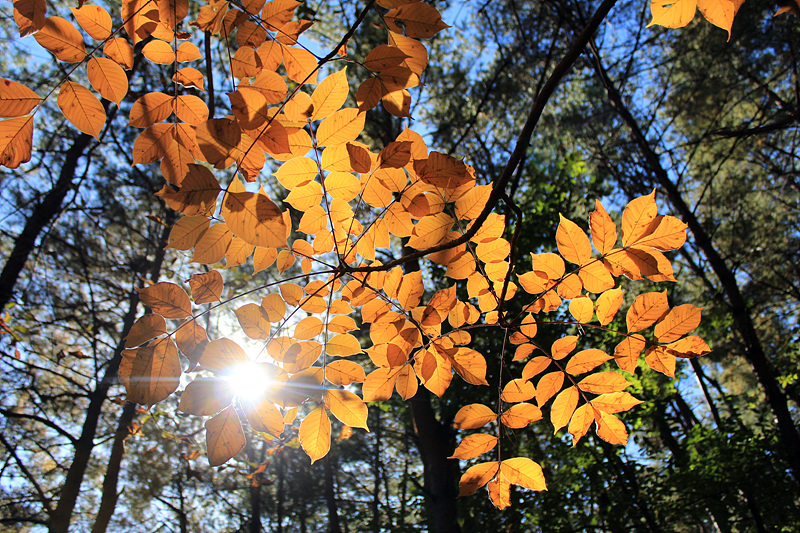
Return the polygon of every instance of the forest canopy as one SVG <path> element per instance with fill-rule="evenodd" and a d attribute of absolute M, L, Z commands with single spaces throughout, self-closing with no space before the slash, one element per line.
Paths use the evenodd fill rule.
<path fill-rule="evenodd" d="M 0 277 L 3 383 L 1 518 L 4 524 L 36 530 L 333 531 L 586 530 L 791 531 L 800 498 L 800 433 L 798 429 L 798 171 L 797 10 L 793 4 L 769 12 L 738 0 L 495 2 L 423 2 L 412 0 L 353 2 L 139 0 L 75 5 L 18 0 L 3 21 L 15 51 L 2 60 L 0 140 L 3 269 Z"/>

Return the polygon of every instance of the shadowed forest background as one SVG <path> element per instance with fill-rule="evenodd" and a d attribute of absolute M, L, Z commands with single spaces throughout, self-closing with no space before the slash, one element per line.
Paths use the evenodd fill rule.
<path fill-rule="evenodd" d="M 98 140 L 71 127 L 51 100 L 38 112 L 32 161 L 0 173 L 0 508 L 0 528 L 7 531 L 260 532 L 648 531 L 727 532 L 800 531 L 800 33 L 798 18 L 789 13 L 774 17 L 776 4 L 747 0 L 738 12 L 730 35 L 698 18 L 681 30 L 648 27 L 651 5 L 645 0 L 618 0 L 550 99 L 506 192 L 523 213 L 516 255 L 519 266 L 530 262 L 529 254 L 554 250 L 559 213 L 584 225 L 597 197 L 614 217 L 631 199 L 655 191 L 661 210 L 689 224 L 688 244 L 671 257 L 679 283 L 645 284 L 668 289 L 671 299 L 704 307 L 699 333 L 714 350 L 710 355 L 680 362 L 674 380 L 651 371 L 636 371 L 632 393 L 644 402 L 622 416 L 632 436 L 627 447 L 612 446 L 590 433 L 572 448 L 569 435 L 543 422 L 512 432 L 504 446 L 543 465 L 548 491 L 511 490 L 511 508 L 498 512 L 483 492 L 456 499 L 463 464 L 448 458 L 457 442 L 453 418 L 463 404 L 496 402 L 497 365 L 488 367 L 488 387 L 474 387 L 456 379 L 441 399 L 423 389 L 407 402 L 396 397 L 369 405 L 369 432 L 335 426 L 330 454 L 312 465 L 289 430 L 282 442 L 251 438 L 241 456 L 215 469 L 206 461 L 203 421 L 176 411 L 179 394 L 148 409 L 128 402 L 116 376 L 127 334 L 143 309 L 136 288 L 161 280 L 185 281 L 197 268 L 187 253 L 164 248 L 178 215 L 153 194 L 164 185 L 157 165 L 133 165 L 130 154 L 137 132 L 125 126 L 135 98 L 171 85 L 172 67 L 141 61 L 138 45 L 130 73 L 130 92 L 119 105 L 104 100 L 109 119 Z M 411 119 L 397 119 L 379 106 L 368 112 L 362 140 L 380 150 L 411 124 L 433 149 L 465 160 L 485 185 L 502 173 L 535 97 L 602 2 L 578 0 L 458 2 L 432 1 L 451 27 L 429 40 L 429 64 L 419 88 L 412 89 Z M 64 68 L 29 37 L 18 39 L 10 2 L 3 1 L 1 74 L 46 95 Z M 316 23 L 303 37 L 309 48 L 324 55 L 336 45 L 364 7 L 363 2 L 307 0 L 296 13 Z M 216 117 L 229 114 L 229 52 L 222 38 L 193 41 L 216 61 L 206 80 L 215 90 L 196 91 Z M 370 11 L 347 44 L 347 53 L 359 59 L 387 38 L 376 11 Z M 223 271 L 226 291 L 241 292 L 281 277 L 274 267 L 256 273 L 248 267 Z M 474 348 L 492 360 L 504 342 L 499 329 L 473 336 Z M 234 314 L 211 311 L 202 318 L 211 337 L 225 335 Z M 70 18 L 73 3 L 48 2 L 48 13 Z M 352 96 L 366 74 L 355 65 L 347 67 Z M 594 330 L 592 342 L 613 352 L 614 337 Z M 258 179 L 276 184 L 269 161 Z M 446 288 L 443 268 L 429 273 Z M 106 8 L 119 19 L 119 4 Z"/>

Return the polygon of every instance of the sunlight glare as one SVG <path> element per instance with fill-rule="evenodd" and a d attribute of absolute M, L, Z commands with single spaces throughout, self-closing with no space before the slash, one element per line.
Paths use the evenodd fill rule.
<path fill-rule="evenodd" d="M 269 375 L 264 370 L 262 366 L 256 363 L 250 362 L 237 366 L 228 378 L 228 385 L 236 397 L 243 401 L 254 401 L 260 398 L 270 385 L 271 381 Z"/>

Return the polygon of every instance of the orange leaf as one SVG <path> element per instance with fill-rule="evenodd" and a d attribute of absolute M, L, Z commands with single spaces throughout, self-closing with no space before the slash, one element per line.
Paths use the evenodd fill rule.
<path fill-rule="evenodd" d="M 530 360 L 523 369 L 522 373 L 523 379 L 529 380 L 536 376 L 548 368 L 552 361 L 550 357 L 544 356 L 538 356 Z"/>
<path fill-rule="evenodd" d="M 222 338 L 213 340 L 207 344 L 199 362 L 204 368 L 218 374 L 227 373 L 231 371 L 238 365 L 248 362 L 248 358 L 244 350 L 235 342 L 226 338 Z"/>
<path fill-rule="evenodd" d="M 566 261 L 579 265 L 585 265 L 591 258 L 591 244 L 588 238 L 582 229 L 575 223 L 559 214 L 560 220 L 556 235 L 556 239 L 559 251 Z"/>
<path fill-rule="evenodd" d="M 485 378 L 487 369 L 486 361 L 480 353 L 472 349 L 461 347 L 455 354 L 451 360 L 452 367 L 464 380 L 473 385 L 489 385 Z"/>
<path fill-rule="evenodd" d="M 537 403 L 541 409 L 547 401 L 560 391 L 563 384 L 565 376 L 564 372 L 559 370 L 543 375 L 537 384 L 535 392 Z"/>
<path fill-rule="evenodd" d="M 202 59 L 202 55 L 198 47 L 189 41 L 184 41 L 179 46 L 175 53 L 176 60 L 181 63 Z"/>
<path fill-rule="evenodd" d="M 353 141 L 363 130 L 366 116 L 364 112 L 359 112 L 359 110 L 354 108 L 344 108 L 333 113 L 320 123 L 316 133 L 318 146 L 325 146 L 343 144 L 349 141 Z"/>
<path fill-rule="evenodd" d="M 176 117 L 183 122 L 196 126 L 204 122 L 208 119 L 209 111 L 204 101 L 198 97 L 193 95 L 179 95 L 174 101 L 174 109 Z"/>
<path fill-rule="evenodd" d="M 621 369 L 632 373 L 635 372 L 637 360 L 639 355 L 646 345 L 645 339 L 641 335 L 637 334 L 626 338 L 616 346 L 614 353 L 614 357 L 618 365 Z"/>
<path fill-rule="evenodd" d="M 613 358 L 603 351 L 598 349 L 588 349 L 581 351 L 574 355 L 566 365 L 565 370 L 572 375 L 578 375 L 592 370 L 603 363 Z"/>
<path fill-rule="evenodd" d="M 257 193 L 243 192 L 227 192 L 221 208 L 221 213 L 232 232 L 246 242 L 256 246 L 279 248 L 286 246 L 286 238 L 287 228 L 280 208 L 262 192 Z"/>
<path fill-rule="evenodd" d="M 152 62 L 158 64 L 172 64 L 175 60 L 175 52 L 170 44 L 160 40 L 155 39 L 145 44 L 142 50 L 143 55 Z"/>
<path fill-rule="evenodd" d="M 265 340 L 269 338 L 271 326 L 266 311 L 260 306 L 254 303 L 249 303 L 235 310 L 238 321 L 244 332 L 250 339 Z"/>
<path fill-rule="evenodd" d="M 126 342 L 124 347 L 129 348 L 138 346 L 156 337 L 167 333 L 166 325 L 166 321 L 160 314 L 145 314 L 137 320 L 133 325 L 125 338 Z"/>
<path fill-rule="evenodd" d="M 220 300 L 223 288 L 223 280 L 219 271 L 213 270 L 206 273 L 194 274 L 189 281 L 193 299 L 196 304 L 215 302 Z"/>
<path fill-rule="evenodd" d="M 154 312 L 159 314 L 166 318 L 170 318 L 179 319 L 191 316 L 191 303 L 188 295 L 183 288 L 173 283 L 165 282 L 161 282 L 139 290 L 139 296 L 143 304 L 150 307 Z"/>
<path fill-rule="evenodd" d="M 301 423 L 298 434 L 303 449 L 311 460 L 312 464 L 326 455 L 330 448 L 330 434 L 331 430 L 330 421 L 326 413 L 324 408 L 320 406 L 310 412 Z"/>
<path fill-rule="evenodd" d="M 108 100 L 119 104 L 128 92 L 128 79 L 123 69 L 115 62 L 106 58 L 99 58 L 91 57 L 87 64 L 87 70 L 88 78 L 91 84 L 102 96 Z"/>
<path fill-rule="evenodd" d="M 603 372 L 590 375 L 578 382 L 578 387 L 583 391 L 600 394 L 619 392 L 631 385 L 622 375 L 614 372 Z"/>
<path fill-rule="evenodd" d="M 440 13 L 431 5 L 419 2 L 400 5 L 392 10 L 384 16 L 384 20 L 391 30 L 398 33 L 403 33 L 404 28 L 405 34 L 412 38 L 430 38 L 441 30 L 451 27 L 442 21 Z M 398 22 L 402 24 L 402 30 L 398 23 Z"/>
<path fill-rule="evenodd" d="M 237 454 L 244 448 L 246 441 L 238 416 L 234 407 L 230 406 L 205 423 L 207 449 L 209 462 L 212 467 L 222 465 Z"/>
<path fill-rule="evenodd" d="M 674 354 L 668 352 L 663 346 L 652 346 L 645 353 L 645 361 L 652 369 L 657 371 L 670 377 L 674 377 L 676 366 L 676 359 Z"/>
<path fill-rule="evenodd" d="M 637 296 L 634 301 L 626 316 L 626 321 L 629 334 L 630 333 L 642 330 L 654 324 L 662 318 L 667 312 L 669 308 L 666 291 L 661 293 L 655 292 L 647 293 Z"/>
<path fill-rule="evenodd" d="M 189 359 L 193 366 L 197 364 L 208 342 L 206 330 L 195 320 L 191 319 L 180 325 L 175 334 L 175 340 L 180 350 Z"/>
<path fill-rule="evenodd" d="M 299 321 L 295 328 L 294 337 L 299 340 L 313 338 L 322 333 L 324 325 L 320 319 L 311 315 Z"/>
<path fill-rule="evenodd" d="M 129 125 L 135 127 L 143 128 L 162 121 L 169 117 L 173 111 L 173 97 L 160 92 L 150 92 L 137 99 L 132 106 L 130 112 Z"/>
<path fill-rule="evenodd" d="M 587 296 L 580 296 L 572 300 L 569 305 L 569 309 L 570 313 L 577 322 L 584 323 L 588 323 L 592 318 L 594 314 L 594 302 Z"/>
<path fill-rule="evenodd" d="M 666 343 L 675 341 L 696 328 L 700 324 L 702 308 L 698 308 L 690 304 L 684 304 L 671 309 L 664 317 L 661 321 L 657 323 L 654 332 L 656 338 L 659 342 Z"/>
<path fill-rule="evenodd" d="M 263 399 L 254 403 L 247 402 L 243 407 L 243 410 L 250 426 L 257 431 L 264 432 L 277 437 L 283 432 L 285 424 L 280 412 L 275 406 L 271 400 Z"/>
<path fill-rule="evenodd" d="M 210 170 L 204 166 L 197 164 L 188 164 L 189 171 L 183 179 L 179 192 L 165 185 L 156 195 L 162 197 L 170 207 L 187 215 L 210 215 L 216 209 L 216 200 L 221 189 L 217 180 Z"/>
<path fill-rule="evenodd" d="M 232 234 L 226 224 L 222 223 L 213 225 L 201 236 L 196 245 L 191 261 L 203 264 L 215 264 L 223 259 L 232 241 Z"/>
<path fill-rule="evenodd" d="M 523 379 L 514 379 L 506 384 L 501 395 L 501 400 L 505 402 L 512 403 L 524 402 L 534 397 L 537 392 L 531 382 Z"/>
<path fill-rule="evenodd" d="M 133 49 L 126 39 L 117 37 L 108 40 L 105 44 L 103 49 L 103 53 L 116 63 L 125 69 L 131 69 L 133 65 L 134 55 Z"/>
<path fill-rule="evenodd" d="M 487 487 L 490 499 L 495 507 L 502 511 L 503 510 L 511 505 L 510 498 L 510 483 L 504 479 L 501 480 L 499 476 L 488 483 Z"/>
<path fill-rule="evenodd" d="M 86 87 L 73 82 L 67 81 L 61 86 L 57 100 L 58 105 L 65 117 L 77 128 L 82 132 L 91 135 L 97 139 L 106 121 L 106 114 L 105 109 L 97 98 Z"/>
<path fill-rule="evenodd" d="M 325 378 L 332 384 L 342 386 L 346 386 L 356 382 L 363 383 L 366 378 L 365 372 L 362 366 L 354 362 L 346 360 L 337 360 L 327 364 L 325 368 Z"/>
<path fill-rule="evenodd" d="M 126 389 L 128 401 L 146 405 L 152 405 L 165 399 L 177 389 L 182 371 L 178 352 L 174 342 L 169 338 L 164 338 L 156 341 L 152 344 L 135 349 L 123 351 L 119 371 L 119 378 Z"/>
<path fill-rule="evenodd" d="M 596 418 L 597 425 L 596 430 L 597 435 L 608 443 L 625 446 L 628 440 L 628 433 L 623 422 L 613 415 L 601 410 L 595 410 L 596 416 L 599 412 L 599 419 Z"/>
<path fill-rule="evenodd" d="M 614 392 L 616 393 L 603 394 L 591 400 L 591 404 L 596 408 L 607 413 L 611 413 L 624 412 L 643 402 L 626 392 Z"/>
<path fill-rule="evenodd" d="M 697 336 L 690 336 L 679 340 L 666 346 L 666 348 L 669 352 L 677 357 L 686 358 L 691 358 L 711 353 L 711 350 L 704 340 Z"/>
<path fill-rule="evenodd" d="M 577 408 L 571 419 L 568 428 L 568 432 L 573 436 L 572 445 L 575 446 L 582 437 L 587 433 L 595 419 L 594 413 L 595 411 L 589 403 L 586 403 Z"/>
<path fill-rule="evenodd" d="M 596 303 L 596 311 L 599 322 L 603 326 L 607 325 L 612 321 L 623 301 L 623 292 L 621 288 L 615 288 L 607 290 L 598 296 Z"/>
<path fill-rule="evenodd" d="M 348 390 L 336 389 L 329 389 L 325 391 L 324 400 L 325 405 L 340 422 L 351 427 L 358 427 L 368 430 L 367 423 L 368 410 L 366 405 L 363 400 Z"/>
<path fill-rule="evenodd" d="M 593 260 L 582 266 L 578 273 L 584 287 L 590 292 L 598 294 L 614 287 L 614 280 L 611 274 L 601 260 Z"/>
<path fill-rule="evenodd" d="M 398 376 L 399 370 L 394 368 L 379 368 L 367 375 L 362 387 L 362 395 L 365 402 L 386 400 L 391 397 Z"/>
<path fill-rule="evenodd" d="M 32 155 L 33 116 L 25 116 L 0 121 L 0 164 L 11 169 L 17 168 L 21 164 L 30 160 Z"/>
<path fill-rule="evenodd" d="M 540 409 L 533 404 L 522 402 L 512 406 L 501 414 L 500 420 L 503 425 L 510 428 L 523 428 L 528 426 L 529 424 L 542 418 L 542 413 Z"/>
<path fill-rule="evenodd" d="M 437 354 L 435 350 L 428 349 L 418 352 L 416 356 L 414 368 L 416 373 L 420 380 L 426 388 L 438 396 L 441 397 L 447 389 L 452 379 L 452 368 L 449 362 Z"/>
<path fill-rule="evenodd" d="M 204 85 L 204 78 L 202 73 L 197 69 L 190 67 L 185 67 L 178 70 L 173 76 L 173 81 L 179 83 L 185 87 L 194 87 L 203 91 Z"/>
<path fill-rule="evenodd" d="M 360 344 L 357 338 L 347 332 L 335 335 L 329 339 L 326 345 L 326 353 L 336 356 L 345 357 L 357 354 L 362 352 Z"/>
<path fill-rule="evenodd" d="M 565 336 L 553 342 L 551 349 L 552 357 L 557 360 L 563 359 L 568 355 L 576 348 L 579 337 L 575 336 Z"/>
<path fill-rule="evenodd" d="M 343 105 L 348 95 L 349 87 L 346 75 L 346 67 L 341 70 L 330 75 L 323 79 L 311 95 L 311 99 L 313 103 L 313 112 L 310 118 L 313 121 L 324 119 L 337 110 Z"/>
<path fill-rule="evenodd" d="M 41 29 L 45 23 L 45 15 L 47 7 L 45 0 L 15 0 L 13 4 L 13 17 L 19 28 L 20 37 L 24 37 L 32 33 Z"/>
<path fill-rule="evenodd" d="M 547 490 L 542 469 L 537 463 L 527 458 L 520 457 L 505 460 L 500 463 L 500 472 L 510 483 L 533 490 Z"/>
<path fill-rule="evenodd" d="M 181 395 L 180 402 L 178 406 L 178 410 L 190 414 L 201 416 L 208 416 L 213 415 L 230 405 L 233 400 L 233 391 L 227 381 L 216 378 L 200 378 L 189 383 Z"/>
<path fill-rule="evenodd" d="M 397 378 L 395 385 L 396 390 L 403 400 L 407 400 L 415 395 L 418 389 L 418 378 L 410 365 L 403 365 L 397 374 Z"/>
<path fill-rule="evenodd" d="M 469 468 L 461 477 L 459 483 L 459 497 L 468 496 L 473 494 L 481 487 L 487 484 L 495 475 L 498 471 L 499 467 L 499 463 L 495 461 L 480 463 Z"/>
<path fill-rule="evenodd" d="M 454 427 L 458 429 L 475 429 L 480 428 L 493 421 L 497 418 L 495 411 L 488 407 L 482 404 L 469 404 L 459 409 L 454 418 Z"/>
<path fill-rule="evenodd" d="M 469 460 L 479 456 L 493 449 L 497 444 L 498 440 L 496 436 L 484 434 L 474 434 L 466 437 L 461 441 L 449 459 Z"/>
<path fill-rule="evenodd" d="M 596 249 L 600 252 L 601 255 L 605 255 L 613 249 L 617 240 L 617 232 L 616 225 L 597 199 L 595 209 L 590 215 L 590 227 L 592 235 L 592 240 Z"/>
<path fill-rule="evenodd" d="M 646 235 L 652 221 L 656 218 L 657 212 L 657 207 L 655 201 L 655 190 L 651 194 L 634 199 L 628 204 L 623 213 L 622 222 L 622 244 L 626 247 L 635 243 L 641 238 Z"/>
<path fill-rule="evenodd" d="M 36 93 L 27 87 L 19 83 L 6 79 L 0 78 L 0 117 L 4 118 L 24 116 L 37 106 L 41 100 Z"/>
<path fill-rule="evenodd" d="M 39 31 L 34 34 L 34 37 L 39 44 L 55 55 L 57 59 L 70 63 L 77 63 L 83 61 L 86 53 L 83 38 L 79 31 L 69 21 L 57 16 L 46 17 L 44 25 Z"/>

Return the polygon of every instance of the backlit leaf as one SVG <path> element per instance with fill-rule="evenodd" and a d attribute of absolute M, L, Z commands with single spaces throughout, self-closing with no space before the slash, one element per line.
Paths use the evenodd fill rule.
<path fill-rule="evenodd" d="M 623 292 L 621 288 L 613 288 L 605 291 L 598 296 L 596 303 L 596 311 L 599 322 L 603 326 L 608 325 L 612 321 L 623 301 Z"/>
<path fill-rule="evenodd" d="M 628 332 L 631 333 L 644 329 L 654 324 L 662 318 L 669 310 L 666 291 L 663 292 L 651 292 L 640 295 L 636 297 L 633 304 L 626 315 L 626 320 Z"/>
<path fill-rule="evenodd" d="M 324 119 L 340 108 L 344 103 L 348 95 L 349 89 L 346 73 L 346 68 L 345 68 L 326 77 L 312 93 L 311 98 L 313 105 L 313 112 L 310 118 L 313 121 Z"/>
<path fill-rule="evenodd" d="M 27 87 L 19 83 L 6 79 L 0 78 L 0 117 L 4 118 L 15 117 L 25 115 L 35 108 L 41 100 L 36 93 Z"/>
<path fill-rule="evenodd" d="M 246 443 L 245 436 L 235 408 L 230 406 L 209 420 L 205 424 L 208 459 L 211 466 L 219 466 L 238 454 L 244 447 Z"/>
<path fill-rule="evenodd" d="M 102 97 L 108 100 L 119 104 L 128 92 L 128 79 L 123 69 L 115 62 L 109 59 L 100 57 L 91 57 L 87 64 L 87 70 L 88 78 L 93 87 L 100 93 Z"/>
<path fill-rule="evenodd" d="M 299 439 L 304 450 L 311 460 L 312 464 L 326 455 L 330 448 L 330 432 L 331 430 L 330 421 L 323 406 L 319 406 L 308 414 L 304 419 L 300 425 L 299 432 Z"/>
<path fill-rule="evenodd" d="M 623 213 L 622 222 L 622 242 L 624 246 L 632 245 L 645 235 L 651 223 L 655 218 L 657 214 L 657 207 L 655 201 L 655 190 L 651 194 L 634 199 L 627 205 Z M 677 0 L 680 2 L 686 1 L 684 0 Z M 696 0 L 689 0 L 693 2 Z"/>
<path fill-rule="evenodd" d="M 621 420 L 612 414 L 599 410 L 595 410 L 595 413 L 599 413 L 599 419 L 596 420 L 597 424 L 596 432 L 599 437 L 611 444 L 624 446 L 628 440 L 628 432 Z"/>
<path fill-rule="evenodd" d="M 124 347 L 129 348 L 139 346 L 156 337 L 167 333 L 166 325 L 166 321 L 161 315 L 152 313 L 144 315 L 138 319 L 133 325 L 125 338 L 126 342 Z"/>
<path fill-rule="evenodd" d="M 530 459 L 521 457 L 504 460 L 500 464 L 500 472 L 510 483 L 533 490 L 547 490 L 543 473 L 541 467 L 536 463 Z"/>
<path fill-rule="evenodd" d="M 651 346 L 645 353 L 645 361 L 650 368 L 668 376 L 669 377 L 674 377 L 676 366 L 675 354 L 670 353 L 662 346 Z"/>
<path fill-rule="evenodd" d="M 366 375 L 362 366 L 354 362 L 346 360 L 337 360 L 328 363 L 325 369 L 325 376 L 327 380 L 335 385 L 346 386 L 356 382 L 361 383 L 366 379 Z"/>
<path fill-rule="evenodd" d="M 171 115 L 173 111 L 173 97 L 160 92 L 150 92 L 137 99 L 132 106 L 130 111 L 129 126 L 144 128 L 156 123 L 161 122 Z"/>
<path fill-rule="evenodd" d="M 631 385 L 622 375 L 614 372 L 600 372 L 602 373 L 592 374 L 583 379 L 578 383 L 578 387 L 584 391 L 599 394 L 604 394 L 608 393 L 619 392 Z"/>
<path fill-rule="evenodd" d="M 271 326 L 266 311 L 260 306 L 254 303 L 250 303 L 236 309 L 235 313 L 244 333 L 251 339 L 264 340 L 269 338 Z"/>
<path fill-rule="evenodd" d="M 177 349 L 174 342 L 169 338 L 162 338 L 149 345 L 130 350 L 123 350 L 119 371 L 119 378 L 126 389 L 128 401 L 146 405 L 152 405 L 165 399 L 177 389 L 182 371 Z"/>
<path fill-rule="evenodd" d="M 166 282 L 160 282 L 145 288 L 139 289 L 139 296 L 143 304 L 149 307 L 156 313 L 160 314 L 165 318 L 180 319 L 191 316 L 191 302 L 188 295 L 184 289 L 174 283 Z"/>
<path fill-rule="evenodd" d="M 627 411 L 633 407 L 642 403 L 642 402 L 626 392 L 614 392 L 616 393 L 603 394 L 590 401 L 594 407 L 607 413 L 614 413 Z"/>
<path fill-rule="evenodd" d="M 227 381 L 216 378 L 201 378 L 195 380 L 188 384 L 182 395 L 177 409 L 185 413 L 201 416 L 206 416 L 213 415 L 230 405 L 233 399 L 233 391 Z"/>
<path fill-rule="evenodd" d="M 167 65 L 168 64 L 172 64 L 175 60 L 175 52 L 170 44 L 160 40 L 155 39 L 150 41 L 143 47 L 142 52 L 145 57 L 154 63 Z"/>
<path fill-rule="evenodd" d="M 536 386 L 535 395 L 538 404 L 540 408 L 544 406 L 548 400 L 558 393 L 563 385 L 565 377 L 565 373 L 559 370 L 543 375 Z"/>
<path fill-rule="evenodd" d="M 216 269 L 209 272 L 196 274 L 191 277 L 189 281 L 193 299 L 196 304 L 215 302 L 221 299 L 223 287 L 223 280 L 221 274 Z"/>
<path fill-rule="evenodd" d="M 566 365 L 565 369 L 569 374 L 578 375 L 592 370 L 603 363 L 613 358 L 603 351 L 598 349 L 588 349 L 581 351 L 574 355 Z"/>
<path fill-rule="evenodd" d="M 336 418 L 342 423 L 352 427 L 364 428 L 368 430 L 367 423 L 368 410 L 366 405 L 363 400 L 348 390 L 336 389 L 329 389 L 325 391 L 324 400 L 325 405 Z"/>
<path fill-rule="evenodd" d="M 199 362 L 204 368 L 218 374 L 230 373 L 237 366 L 248 362 L 249 360 L 245 352 L 237 343 L 230 339 L 226 338 L 219 338 L 211 341 L 207 344 Z"/>
<path fill-rule="evenodd" d="M 17 23 L 20 37 L 24 37 L 32 33 L 41 29 L 45 23 L 45 15 L 47 7 L 45 0 L 16 0 L 12 3 L 14 7 L 13 12 L 14 21 Z"/>
<path fill-rule="evenodd" d="M 645 338 L 638 334 L 626 337 L 615 347 L 614 357 L 619 367 L 624 370 L 633 373 L 636 369 L 638 357 L 646 345 Z"/>
<path fill-rule="evenodd" d="M 403 33 L 403 29 L 408 37 L 415 38 L 429 38 L 442 30 L 450 27 L 442 21 L 442 18 L 438 11 L 431 5 L 420 2 L 404 4 L 392 10 L 384 16 L 384 19 L 391 30 L 398 33 Z M 402 24 L 402 29 L 398 24 Z"/>
<path fill-rule="evenodd" d="M 57 16 L 46 17 L 44 25 L 34 36 L 37 42 L 62 61 L 70 63 L 75 63 L 83 61 L 86 53 L 85 47 L 82 35 L 69 21 Z"/>
<path fill-rule="evenodd" d="M 497 444 L 498 440 L 496 436 L 484 434 L 473 434 L 465 437 L 459 444 L 449 459 L 469 460 L 479 456 L 493 449 Z"/>
<path fill-rule="evenodd" d="M 556 234 L 556 239 L 559 251 L 566 261 L 579 265 L 584 265 L 591 259 L 591 244 L 588 238 L 582 229 L 577 224 L 559 214 L 560 220 Z"/>
<path fill-rule="evenodd" d="M 357 354 L 362 351 L 361 347 L 356 337 L 348 333 L 340 333 L 329 339 L 326 345 L 326 352 L 330 355 L 345 357 Z"/>
<path fill-rule="evenodd" d="M 255 193 L 245 192 L 227 192 L 221 208 L 221 213 L 232 232 L 250 244 L 257 246 L 278 248 L 286 246 L 286 237 L 287 229 L 280 208 L 262 192 Z"/>
<path fill-rule="evenodd" d="M 685 304 L 673 308 L 668 312 L 661 321 L 657 323 L 654 329 L 654 333 L 657 340 L 662 343 L 666 343 L 675 341 L 696 328 L 700 323 L 702 309 L 689 304 Z"/>
<path fill-rule="evenodd" d="M 454 426 L 458 429 L 475 429 L 480 428 L 493 421 L 497 418 L 496 412 L 492 409 L 482 404 L 469 404 L 459 409 L 454 418 Z"/>
<path fill-rule="evenodd" d="M 480 463 L 469 468 L 461 477 L 459 483 L 459 497 L 469 496 L 473 494 L 481 487 L 487 484 L 495 475 L 499 469 L 499 463 L 495 461 Z"/>
<path fill-rule="evenodd" d="M 284 431 L 284 420 L 280 412 L 270 399 L 262 399 L 260 401 L 246 404 L 243 409 L 246 417 L 249 424 L 254 430 L 264 432 L 277 437 Z"/>
<path fill-rule="evenodd" d="M 677 357 L 686 358 L 691 358 L 704 355 L 711 353 L 711 350 L 704 340 L 697 336 L 689 336 L 672 343 L 666 346 L 667 351 Z"/>
<path fill-rule="evenodd" d="M 539 407 L 529 403 L 523 402 L 512 406 L 501 414 L 500 420 L 503 425 L 509 428 L 515 428 L 515 429 L 527 427 L 529 424 L 542 418 L 542 413 Z"/>
<path fill-rule="evenodd" d="M 577 408 L 571 419 L 568 427 L 568 431 L 572 436 L 572 445 L 575 446 L 578 442 L 589 430 L 593 422 L 595 421 L 594 410 L 590 403 L 585 403 Z"/>
<path fill-rule="evenodd" d="M 98 99 L 88 89 L 81 85 L 67 80 L 61 87 L 57 101 L 58 105 L 65 117 L 77 128 L 82 132 L 93 136 L 98 139 L 106 120 L 106 111 Z"/>
<path fill-rule="evenodd" d="M 32 155 L 33 116 L 25 116 L 0 121 L 0 165 L 13 169 L 30 160 Z"/>
<path fill-rule="evenodd" d="M 325 146 L 341 144 L 355 140 L 364 127 L 366 114 L 354 108 L 344 108 L 333 113 L 321 122 L 317 130 L 317 144 L 320 146 Z"/>
<path fill-rule="evenodd" d="M 513 379 L 504 386 L 501 396 L 501 400 L 505 402 L 512 403 L 524 402 L 534 397 L 536 391 L 532 383 L 529 381 L 521 379 Z"/>
<path fill-rule="evenodd" d="M 578 322 L 585 323 L 590 322 L 594 314 L 594 302 L 587 296 L 580 296 L 572 300 L 569 305 L 569 309 L 571 316 Z"/>
<path fill-rule="evenodd" d="M 601 255 L 605 255 L 614 248 L 617 240 L 617 234 L 616 225 L 598 200 L 596 200 L 595 209 L 590 215 L 590 225 L 592 236 L 592 242 Z"/>

